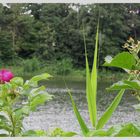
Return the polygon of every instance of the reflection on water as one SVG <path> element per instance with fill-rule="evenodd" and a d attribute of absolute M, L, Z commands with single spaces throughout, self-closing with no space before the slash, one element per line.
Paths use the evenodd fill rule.
<path fill-rule="evenodd" d="M 25 128 L 28 129 L 34 128 L 35 129 L 42 129 L 47 130 L 52 128 L 59 127 L 63 128 L 65 130 L 75 131 L 79 132 L 80 130 L 79 126 L 73 112 L 72 107 L 69 96 L 66 89 L 65 82 L 62 80 L 52 80 L 46 82 L 47 89 L 49 93 L 54 95 L 54 96 L 53 100 L 48 102 L 43 106 L 39 107 L 37 112 L 33 113 L 29 117 L 25 119 Z M 119 123 L 130 122 L 138 122 L 139 114 L 139 113 L 135 111 L 132 107 L 132 105 L 138 103 L 138 101 L 129 93 L 125 93 L 121 102 L 119 106 L 113 116 L 109 122 L 106 127 L 108 127 L 113 124 Z M 89 125 L 90 126 L 89 118 L 88 114 L 86 97 L 85 90 L 85 81 L 76 81 L 68 80 L 70 81 L 66 81 L 67 86 L 70 90 L 71 88 L 72 95 L 83 117 Z M 104 89 L 113 83 L 111 82 L 113 81 L 99 81 L 98 84 L 97 104 L 98 110 L 98 115 L 101 116 L 101 115 L 117 94 L 117 93 L 113 92 L 109 92 Z"/>

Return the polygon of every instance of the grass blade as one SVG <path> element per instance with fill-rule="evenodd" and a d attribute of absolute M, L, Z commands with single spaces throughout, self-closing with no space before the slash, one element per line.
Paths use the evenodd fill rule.
<path fill-rule="evenodd" d="M 76 105 L 70 92 L 69 91 L 70 98 L 72 103 L 73 109 L 78 121 L 82 131 L 83 135 L 86 136 L 86 135 L 89 131 L 89 130 L 85 123 L 78 110 Z"/>
<path fill-rule="evenodd" d="M 90 94 L 92 91 L 91 86 L 91 82 L 90 73 L 88 59 L 87 54 L 86 41 L 85 40 L 84 27 L 83 28 L 83 34 L 84 40 L 85 52 L 86 66 L 86 94 L 88 105 L 88 107 L 90 119 L 93 125 L 94 123 L 93 119 L 92 119 L 94 115 L 92 109 L 93 109 L 92 102 L 91 94 Z"/>
<path fill-rule="evenodd" d="M 121 90 L 115 98 L 111 104 L 107 109 L 104 114 L 103 114 L 98 122 L 96 129 L 100 129 L 104 127 L 104 126 L 111 117 L 114 111 L 115 111 L 119 104 L 121 100 L 125 90 Z"/>
<path fill-rule="evenodd" d="M 94 127 L 96 126 L 97 118 L 97 111 L 96 102 L 97 86 L 97 60 L 98 44 L 98 37 L 99 23 L 97 27 L 96 38 L 96 42 L 95 47 L 94 58 L 92 72 L 90 75 L 89 65 L 87 55 L 87 51 L 85 37 L 84 32 L 83 30 L 84 43 L 85 49 L 86 65 L 86 93 L 88 105 L 89 114 L 92 125 Z"/>
<path fill-rule="evenodd" d="M 99 23 L 97 26 L 96 39 L 96 41 L 94 55 L 94 59 L 92 71 L 91 75 L 91 79 L 92 93 L 91 92 L 92 95 L 91 96 L 93 100 L 92 102 L 93 104 L 94 118 L 94 126 L 96 126 L 97 118 L 97 111 L 96 102 L 97 88 L 97 62 L 98 54 L 97 56 L 98 52 L 98 42 L 99 38 L 98 40 L 99 27 Z"/>

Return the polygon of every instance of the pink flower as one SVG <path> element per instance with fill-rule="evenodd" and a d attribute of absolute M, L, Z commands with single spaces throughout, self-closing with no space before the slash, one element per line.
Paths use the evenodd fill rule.
<path fill-rule="evenodd" d="M 0 69 L 0 83 L 2 83 L 9 82 L 14 76 L 12 72 L 6 69 L 2 69 L 1 71 Z"/>

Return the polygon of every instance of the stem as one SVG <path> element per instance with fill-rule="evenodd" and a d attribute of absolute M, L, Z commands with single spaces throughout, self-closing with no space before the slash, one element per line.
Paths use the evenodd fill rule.
<path fill-rule="evenodd" d="M 13 117 L 11 113 L 10 112 L 9 116 L 11 120 L 12 126 L 13 127 L 12 130 L 13 128 L 11 136 L 15 137 L 15 125 Z"/>

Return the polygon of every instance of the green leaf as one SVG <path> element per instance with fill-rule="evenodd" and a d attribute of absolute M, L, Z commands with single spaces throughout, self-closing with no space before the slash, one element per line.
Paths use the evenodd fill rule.
<path fill-rule="evenodd" d="M 69 91 L 70 98 L 72 103 L 73 109 L 78 121 L 81 128 L 83 134 L 86 135 L 89 131 L 89 130 L 84 121 L 80 114 L 74 101 L 70 92 Z"/>
<path fill-rule="evenodd" d="M 26 105 L 24 106 L 23 106 L 20 108 L 14 110 L 14 111 L 16 115 L 16 116 L 21 117 L 23 117 L 23 115 L 28 116 L 30 112 L 30 106 Z"/>
<path fill-rule="evenodd" d="M 2 123 L 1 121 L 0 125 L 0 129 L 2 129 L 8 132 L 11 132 L 12 130 L 12 126 L 5 123 Z"/>
<path fill-rule="evenodd" d="M 138 80 L 133 80 L 131 81 L 125 80 L 124 83 L 127 84 L 133 88 L 133 89 L 140 90 L 140 81 Z"/>
<path fill-rule="evenodd" d="M 88 132 L 86 136 L 88 137 L 99 136 L 108 136 L 108 134 L 105 130 L 99 129 L 100 130 L 95 130 L 89 132 L 89 134 Z"/>
<path fill-rule="evenodd" d="M 120 53 L 113 58 L 110 57 L 112 56 L 107 56 L 105 59 L 106 62 L 102 65 L 105 66 L 109 66 L 121 68 L 126 69 L 132 70 L 134 68 L 132 67 L 136 65 L 136 61 L 134 56 L 128 52 L 123 52 L 121 53 Z"/>
<path fill-rule="evenodd" d="M 61 128 L 56 128 L 51 132 L 50 132 L 49 136 L 54 137 L 71 137 L 76 135 L 78 133 L 68 131 L 68 132 L 63 131 Z"/>
<path fill-rule="evenodd" d="M 113 126 L 107 130 L 107 135 L 110 136 L 115 136 L 117 134 L 119 134 L 117 133 L 121 130 L 122 126 L 120 125 L 117 125 Z"/>
<path fill-rule="evenodd" d="M 140 127 L 138 127 L 135 125 L 131 123 L 129 124 L 123 125 L 122 128 L 118 133 L 119 134 L 114 135 L 117 137 L 139 137 L 140 135 Z"/>
<path fill-rule="evenodd" d="M 51 76 L 51 75 L 47 73 L 44 73 L 33 77 L 30 79 L 28 84 L 34 87 L 37 87 L 38 86 L 38 82 L 42 80 L 45 80 L 53 76 Z"/>
<path fill-rule="evenodd" d="M 113 126 L 106 131 L 105 132 L 102 130 L 99 130 L 99 133 L 101 131 L 102 132 L 103 131 L 103 133 L 106 135 L 104 136 L 119 137 L 133 137 L 138 136 L 136 137 L 140 136 L 140 127 L 135 125 L 136 124 L 129 123 L 128 124 L 118 125 Z M 95 136 L 94 134 L 93 136 Z"/>
<path fill-rule="evenodd" d="M 97 86 L 97 60 L 98 44 L 98 37 L 99 23 L 97 27 L 96 37 L 96 41 L 94 54 L 94 58 L 92 70 L 91 75 L 90 73 L 88 60 L 87 56 L 87 52 L 85 38 L 85 34 L 84 37 L 85 50 L 86 64 L 86 93 L 88 105 L 88 107 L 91 123 L 92 121 L 92 126 L 95 127 L 97 122 L 97 111 L 96 102 Z"/>
<path fill-rule="evenodd" d="M 63 130 L 60 128 L 56 128 L 48 134 L 52 137 L 62 136 Z"/>
<path fill-rule="evenodd" d="M 41 92 L 46 90 L 46 87 L 45 86 L 41 86 L 37 88 L 34 88 L 30 91 L 30 95 L 34 96 L 40 93 Z"/>
<path fill-rule="evenodd" d="M 46 93 L 42 94 L 44 93 L 40 94 L 39 94 L 33 97 L 30 102 L 30 108 L 33 112 L 35 110 L 37 106 L 43 104 L 47 101 L 53 98 L 51 97 L 53 96 L 49 95 L 46 91 Z"/>
<path fill-rule="evenodd" d="M 10 82 L 15 84 L 19 86 L 23 86 L 24 81 L 23 78 L 19 77 L 15 77 L 11 79 Z"/>
<path fill-rule="evenodd" d="M 92 124 L 95 128 L 97 121 L 97 110 L 96 103 L 97 89 L 97 62 L 98 54 L 97 56 L 98 52 L 98 39 L 99 41 L 98 37 L 99 27 L 99 23 L 97 27 L 96 37 L 96 41 L 94 55 L 94 59 L 92 71 L 91 76 L 91 82 L 92 92 L 90 93 L 91 95 L 91 102 L 92 106 L 91 104 L 92 108 L 91 107 L 92 111 L 92 115 L 93 113 L 92 120 Z"/>
<path fill-rule="evenodd" d="M 23 136 L 28 136 L 32 137 L 41 136 L 46 136 L 47 134 L 45 131 L 41 130 L 27 130 L 29 131 L 25 131 L 22 135 Z"/>
<path fill-rule="evenodd" d="M 7 120 L 8 115 L 7 118 L 5 115 L 7 114 L 3 115 L 1 113 L 0 118 L 0 122 L 8 122 L 8 118 Z"/>
<path fill-rule="evenodd" d="M 0 129 L 7 130 L 5 131 L 11 132 L 12 131 L 12 127 L 8 119 L 8 115 L 7 117 L 6 114 L 2 115 L 1 113 L 0 118 Z"/>
<path fill-rule="evenodd" d="M 37 136 L 36 132 L 33 130 L 27 130 L 29 131 L 25 131 L 22 135 L 23 136 L 33 136 L 31 137 L 36 136 Z"/>
<path fill-rule="evenodd" d="M 77 133 L 73 132 L 63 132 L 62 135 L 62 137 L 71 137 L 77 135 Z"/>
<path fill-rule="evenodd" d="M 104 126 L 110 118 L 112 115 L 114 111 L 115 111 L 119 104 L 121 100 L 125 90 L 121 90 L 110 105 L 101 117 L 98 122 L 96 129 L 100 129 L 104 127 Z"/>
<path fill-rule="evenodd" d="M 58 137 L 56 136 L 61 137 L 71 137 L 76 135 L 76 133 L 74 132 L 66 132 L 64 131 L 60 128 L 55 128 L 49 135 L 52 137 Z"/>
<path fill-rule="evenodd" d="M 127 89 L 136 90 L 140 90 L 140 81 L 138 80 L 131 80 L 133 81 L 123 80 L 125 81 L 120 81 L 116 83 L 115 83 L 110 87 L 106 89 L 111 90 L 116 90 Z"/>
<path fill-rule="evenodd" d="M 1 98 L 0 100 L 0 106 L 1 108 L 4 104 L 4 102 Z"/>

